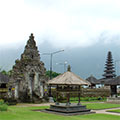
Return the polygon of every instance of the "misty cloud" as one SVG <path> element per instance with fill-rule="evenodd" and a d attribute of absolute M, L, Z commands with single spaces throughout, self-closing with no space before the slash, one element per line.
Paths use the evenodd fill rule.
<path fill-rule="evenodd" d="M 120 36 L 119 38 L 120 30 L 120 14 L 119 16 L 120 9 L 119 4 L 120 4 L 119 0 L 63 0 L 27 0 L 14 0 L 8 1 L 10 0 L 3 0 L 5 1 L 0 1 L 0 12 L 1 16 L 0 23 L 0 34 L 1 32 L 0 41 L 0 46 L 3 47 L 17 47 L 17 45 L 20 45 L 25 44 L 31 32 L 34 33 L 37 43 L 42 43 L 46 41 L 50 42 L 53 46 L 57 48 L 76 47 L 86 47 L 94 45 L 102 41 L 105 44 L 113 43 L 116 44 L 120 43 Z M 102 37 L 101 38 L 101 34 L 105 31 L 106 31 Z"/>

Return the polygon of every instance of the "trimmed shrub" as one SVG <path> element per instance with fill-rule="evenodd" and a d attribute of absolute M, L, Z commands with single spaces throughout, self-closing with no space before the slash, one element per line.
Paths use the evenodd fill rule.
<path fill-rule="evenodd" d="M 8 107 L 8 106 L 5 102 L 4 104 L 4 100 L 0 100 L 0 111 L 7 111 Z"/>

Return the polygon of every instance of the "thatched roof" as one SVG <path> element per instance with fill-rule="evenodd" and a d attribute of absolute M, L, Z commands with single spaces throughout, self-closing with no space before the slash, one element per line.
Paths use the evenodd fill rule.
<path fill-rule="evenodd" d="M 98 84 L 100 82 L 92 75 L 86 79 L 88 81 L 92 84 Z"/>
<path fill-rule="evenodd" d="M 106 84 L 107 86 L 108 81 L 113 80 L 112 78 L 107 79 L 109 78 L 105 79 L 107 78 L 102 78 L 100 79 L 99 79 L 97 83 L 100 84 Z"/>
<path fill-rule="evenodd" d="M 106 85 L 120 85 L 120 76 L 117 77 L 113 79 L 111 79 L 105 82 Z"/>
<path fill-rule="evenodd" d="M 48 81 L 48 84 L 51 85 L 90 85 L 90 83 L 88 81 L 84 80 L 75 74 L 69 71 L 66 72 L 60 75 L 55 78 L 53 78 L 53 79 Z"/>
<path fill-rule="evenodd" d="M 0 83 L 8 83 L 9 81 L 9 77 L 8 76 L 1 73 L 0 74 Z"/>

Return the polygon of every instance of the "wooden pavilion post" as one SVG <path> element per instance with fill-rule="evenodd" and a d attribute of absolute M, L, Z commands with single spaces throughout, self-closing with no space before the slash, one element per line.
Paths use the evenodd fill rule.
<path fill-rule="evenodd" d="M 69 105 L 70 103 L 70 97 L 69 86 L 68 87 L 67 98 L 67 104 L 65 105 Z"/>
<path fill-rule="evenodd" d="M 80 91 L 81 93 L 80 89 L 80 85 L 79 86 L 78 98 L 78 105 L 80 105 Z"/>
<path fill-rule="evenodd" d="M 70 103 L 70 93 L 68 91 L 67 96 L 67 104 L 65 105 L 69 105 Z"/>
<path fill-rule="evenodd" d="M 58 86 L 57 84 L 56 96 L 56 105 L 59 105 L 58 98 Z"/>

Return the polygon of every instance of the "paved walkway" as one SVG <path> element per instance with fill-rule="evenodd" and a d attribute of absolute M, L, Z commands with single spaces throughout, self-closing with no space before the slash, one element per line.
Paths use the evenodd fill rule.
<path fill-rule="evenodd" d="M 55 104 L 53 103 L 48 103 L 36 104 L 31 104 L 27 103 L 29 104 L 25 103 L 20 103 L 16 105 L 19 107 L 26 107 L 39 106 L 49 106 L 51 104 Z"/>
<path fill-rule="evenodd" d="M 120 107 L 118 108 L 113 108 L 100 110 L 91 110 L 97 113 L 108 114 L 115 115 L 119 115 L 120 117 L 120 113 L 108 112 L 106 111 L 111 110 L 115 110 L 120 109 Z"/>

